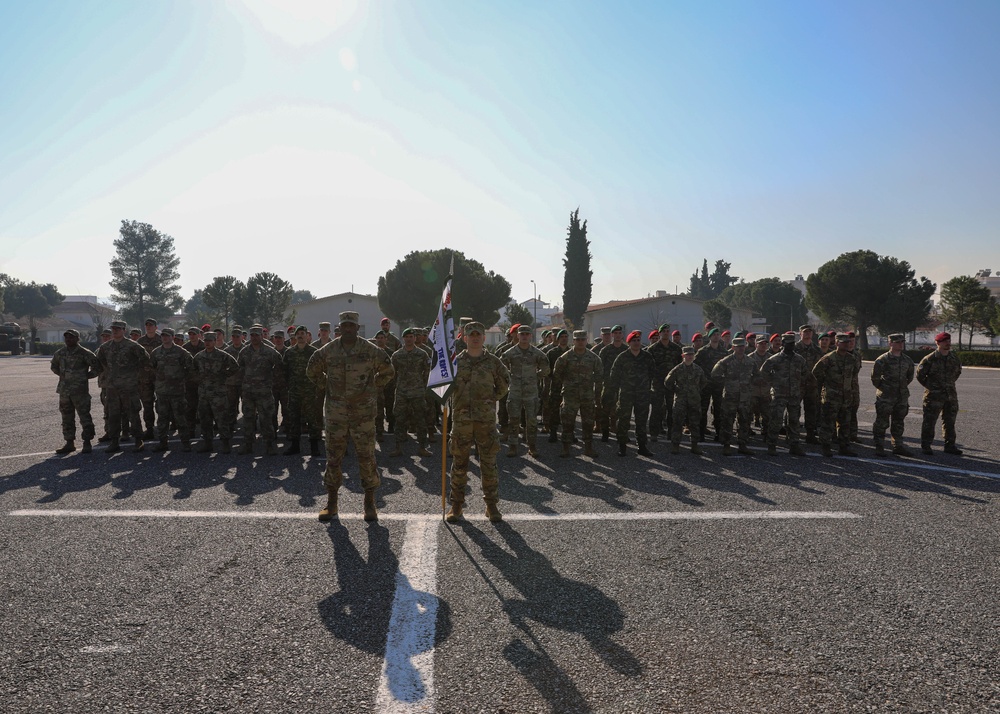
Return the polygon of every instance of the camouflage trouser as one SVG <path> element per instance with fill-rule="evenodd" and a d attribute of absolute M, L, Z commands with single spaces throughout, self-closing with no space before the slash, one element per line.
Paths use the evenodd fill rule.
<path fill-rule="evenodd" d="M 289 440 L 295 442 L 301 438 L 304 421 L 310 440 L 320 439 L 322 430 L 322 424 L 321 415 L 316 402 L 315 390 L 309 388 L 298 390 L 293 388 L 289 390 L 288 409 L 288 415 L 285 421 Z"/>
<path fill-rule="evenodd" d="M 939 415 L 942 419 L 942 433 L 946 445 L 954 445 L 956 441 L 956 420 L 959 407 L 957 399 L 950 399 L 945 397 L 925 396 L 923 402 L 923 416 L 921 432 L 921 439 L 922 445 L 930 445 L 934 439 L 934 427 Z"/>
<path fill-rule="evenodd" d="M 234 434 L 237 431 L 242 387 L 241 385 L 226 385 L 228 406 L 229 411 L 228 414 L 230 429 Z"/>
<path fill-rule="evenodd" d="M 186 408 L 185 414 L 189 428 L 192 433 L 198 420 L 199 411 L 198 407 L 199 397 L 199 388 L 197 383 L 188 383 L 185 388 Z"/>
<path fill-rule="evenodd" d="M 395 379 L 384 388 L 378 391 L 378 397 L 376 419 L 376 432 L 381 435 L 387 427 L 389 432 L 394 432 L 395 424 L 395 398 L 396 386 Z"/>
<path fill-rule="evenodd" d="M 203 391 L 199 395 L 198 403 L 201 431 L 203 438 L 207 441 L 211 440 L 216 430 L 222 439 L 230 439 L 232 435 L 232 426 L 228 395 L 225 391 L 207 393 Z"/>
<path fill-rule="evenodd" d="M 186 394 L 178 395 L 157 395 L 156 401 L 157 425 L 157 437 L 161 440 L 167 440 L 171 422 L 176 424 L 181 439 L 191 439 L 191 424 L 187 419 L 188 405 Z"/>
<path fill-rule="evenodd" d="M 547 415 L 542 417 L 550 434 L 557 433 L 561 421 L 562 387 L 562 382 L 551 381 L 549 395 L 545 410 Z M 573 421 L 568 423 L 568 427 L 564 421 L 564 432 L 567 427 L 572 434 L 573 428 Z"/>
<path fill-rule="evenodd" d="M 155 406 L 154 378 L 153 374 L 143 373 L 139 381 L 139 395 L 142 407 L 142 416 L 147 430 L 154 430 Z"/>
<path fill-rule="evenodd" d="M 873 425 L 873 435 L 876 441 L 880 442 L 884 440 L 886 429 L 890 429 L 893 445 L 901 445 L 904 431 L 904 421 L 909 409 L 908 398 L 891 399 L 887 398 L 876 398 L 875 406 L 876 410 L 876 418 Z"/>
<path fill-rule="evenodd" d="M 421 446 L 426 446 L 429 438 L 426 418 L 427 404 L 423 393 L 415 396 L 406 396 L 397 394 L 394 400 L 393 415 L 394 437 L 397 445 L 408 440 L 407 432 L 411 430 L 416 433 L 418 442 Z"/>
<path fill-rule="evenodd" d="M 858 414 L 860 406 L 860 391 L 853 394 L 852 399 L 849 405 L 848 410 L 849 435 L 851 439 L 856 439 L 858 435 Z"/>
<path fill-rule="evenodd" d="M 140 416 L 141 404 L 138 389 L 121 389 L 113 387 L 107 387 L 107 396 L 109 433 L 113 438 L 117 439 L 127 424 L 132 438 L 141 439 L 142 431 Z"/>
<path fill-rule="evenodd" d="M 660 380 L 661 384 L 654 386 L 652 393 L 651 407 L 648 430 L 649 434 L 654 437 L 664 433 L 669 435 L 672 431 L 673 419 L 673 404 L 672 393 L 665 388 Z"/>
<path fill-rule="evenodd" d="M 259 425 L 261 437 L 266 441 L 273 441 L 275 437 L 273 418 L 275 408 L 273 394 L 271 388 L 259 389 L 243 388 L 242 393 L 243 419 L 243 430 L 244 438 L 248 441 L 253 439 Z"/>
<path fill-rule="evenodd" d="M 674 444 L 679 444 L 682 438 L 684 424 L 689 426 L 691 443 L 697 443 L 701 438 L 700 424 L 701 418 L 701 400 L 700 395 L 696 397 L 683 396 L 675 393 L 673 404 L 674 419 L 671 440 Z"/>
<path fill-rule="evenodd" d="M 592 442 L 596 413 L 595 400 L 588 396 L 581 399 L 574 395 L 566 395 L 561 404 L 560 419 L 563 425 L 562 442 L 567 443 L 572 443 L 575 429 L 576 414 L 579 413 L 581 418 L 583 442 Z"/>
<path fill-rule="evenodd" d="M 289 415 L 289 391 L 286 386 L 272 388 L 275 407 L 272 419 L 272 423 L 276 432 L 278 425 L 278 413 L 280 409 L 282 425 L 287 428 L 287 423 Z"/>
<path fill-rule="evenodd" d="M 522 409 L 524 416 L 526 440 L 529 446 L 535 446 L 537 439 L 537 423 L 538 399 L 537 395 L 524 396 L 517 394 L 508 394 L 507 403 L 507 411 L 510 418 L 507 429 L 503 435 L 504 443 L 508 443 L 513 435 L 513 442 L 517 443 L 521 419 Z"/>
<path fill-rule="evenodd" d="M 597 426 L 602 432 L 606 430 L 617 432 L 616 392 L 608 388 L 603 389 L 598 411 L 597 416 Z"/>
<path fill-rule="evenodd" d="M 730 445 L 732 441 L 734 421 L 737 425 L 737 443 L 742 446 L 748 443 L 750 434 L 751 412 L 750 399 L 727 398 L 723 396 L 721 425 L 721 440 L 724 445 Z"/>
<path fill-rule="evenodd" d="M 110 423 L 108 413 L 108 405 L 107 388 L 100 388 L 100 400 L 102 407 L 104 435 L 110 435 Z"/>
<path fill-rule="evenodd" d="M 706 432 L 708 421 L 708 416 L 710 404 L 713 417 L 713 429 L 719 434 L 721 430 L 722 412 L 722 399 L 723 389 L 713 384 L 709 384 L 703 391 L 701 397 L 701 406 L 700 425 L 702 435 Z"/>
<path fill-rule="evenodd" d="M 365 490 L 378 488 L 380 484 L 375 457 L 375 425 L 373 415 L 365 417 L 325 414 L 325 441 L 327 457 L 327 463 L 324 475 L 324 485 L 329 489 L 339 489 L 343 482 L 342 461 L 347 449 L 348 437 L 353 441 L 357 455 L 361 485 Z"/>
<path fill-rule="evenodd" d="M 462 418 L 456 420 L 453 425 L 450 444 L 453 461 L 451 472 L 451 490 L 453 494 L 458 493 L 462 494 L 463 500 L 468 478 L 469 457 L 474 442 L 478 447 L 483 495 L 485 501 L 495 503 L 498 499 L 498 477 L 496 458 L 500 446 L 498 430 L 495 421 L 479 422 Z"/>
<path fill-rule="evenodd" d="M 818 436 L 822 445 L 830 448 L 835 438 L 841 447 L 847 447 L 850 441 L 849 418 L 850 402 L 843 400 L 828 400 L 823 401 L 821 407 L 821 417 Z"/>
<path fill-rule="evenodd" d="M 636 440 L 642 446 L 646 441 L 646 427 L 650 405 L 649 401 L 644 399 L 620 399 L 616 405 L 616 436 L 618 441 L 622 443 L 626 442 L 631 420 L 634 412 Z"/>
<path fill-rule="evenodd" d="M 751 417 L 755 419 L 760 419 L 762 429 L 761 433 L 766 435 L 768 431 L 770 418 L 769 407 L 770 409 L 770 395 L 756 395 L 751 398 L 750 405 Z"/>
<path fill-rule="evenodd" d="M 812 436 L 816 434 L 819 427 L 822 409 L 819 388 L 816 386 L 811 387 L 807 386 L 803 388 L 803 417 L 807 436 Z"/>
<path fill-rule="evenodd" d="M 799 422 L 801 409 L 801 399 L 790 397 L 771 397 L 769 409 L 769 420 L 767 434 L 767 445 L 777 445 L 778 437 L 782 426 L 786 427 L 786 438 L 789 444 L 797 444 L 800 440 Z M 787 424 L 785 417 L 787 412 Z"/>
<path fill-rule="evenodd" d="M 59 409 L 62 419 L 62 428 L 63 436 L 66 441 L 74 441 L 76 431 L 75 416 L 78 414 L 82 431 L 81 435 L 84 440 L 91 440 L 95 435 L 95 427 L 91 415 L 91 397 L 89 392 L 74 393 L 70 392 L 61 392 L 59 396 Z"/>
<path fill-rule="evenodd" d="M 498 401 L 498 407 L 497 411 L 499 428 L 501 433 L 505 433 L 507 428 L 509 419 L 508 404 L 508 397 L 504 397 Z"/>

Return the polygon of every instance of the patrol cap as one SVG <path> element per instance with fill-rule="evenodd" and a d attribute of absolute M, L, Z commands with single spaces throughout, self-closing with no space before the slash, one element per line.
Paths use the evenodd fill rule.
<path fill-rule="evenodd" d="M 203 337 L 204 341 L 209 342 L 213 342 L 217 340 L 217 335 L 214 331 L 210 331 L 205 333 Z"/>
<path fill-rule="evenodd" d="M 552 330 L 546 329 L 542 331 L 541 336 L 544 337 L 548 336 L 552 334 Z"/>
<path fill-rule="evenodd" d="M 415 333 L 414 328 L 410 327 L 409 327 L 405 329 L 401 333 L 403 337 L 410 335 L 415 335 Z"/>
<path fill-rule="evenodd" d="M 141 334 L 141 331 L 137 328 L 131 328 L 129 332 L 130 335 L 137 335 Z"/>
<path fill-rule="evenodd" d="M 811 325 L 805 324 L 800 326 L 799 327 L 798 329 L 800 333 L 801 332 L 809 331 L 813 331 L 813 329 Z"/>
<path fill-rule="evenodd" d="M 382 337 L 386 337 L 387 335 L 386 331 L 380 329 L 376 332 L 374 336 L 375 338 Z"/>
<path fill-rule="evenodd" d="M 731 343 L 733 347 L 742 346 L 746 346 L 747 343 L 745 338 L 741 337 L 734 337 Z"/>
<path fill-rule="evenodd" d="M 939 343 L 947 341 L 949 342 L 951 341 L 951 337 L 950 333 L 946 332 L 940 332 L 935 337 L 935 342 Z"/>
<path fill-rule="evenodd" d="M 473 317 L 469 317 L 467 316 L 465 317 L 460 317 L 460 324 L 464 325 L 468 325 L 467 324 L 475 321 Z"/>
<path fill-rule="evenodd" d="M 158 324 L 156 319 L 152 318 L 146 318 L 144 322 L 144 324 L 148 325 L 151 324 L 155 326 Z"/>
<path fill-rule="evenodd" d="M 630 342 L 633 340 L 639 340 L 641 343 L 642 333 L 638 330 L 634 330 L 628 334 L 626 341 Z"/>
<path fill-rule="evenodd" d="M 300 325 L 296 327 L 295 326 L 294 333 L 297 334 L 301 332 L 304 333 L 308 333 L 308 328 L 304 325 Z"/>
<path fill-rule="evenodd" d="M 346 323 L 359 324 L 359 316 L 357 312 L 351 311 L 344 311 L 339 314 L 339 322 L 342 324 Z"/>
<path fill-rule="evenodd" d="M 168 327 L 166 327 L 161 330 L 161 336 L 165 335 L 168 336 L 173 337 L 175 333 L 173 329 Z M 214 340 L 214 333 L 212 333 L 213 337 Z"/>
<path fill-rule="evenodd" d="M 285 334 L 283 330 L 276 330 L 272 333 L 272 337 L 278 338 L 279 337 L 283 339 L 285 335 Z"/>
<path fill-rule="evenodd" d="M 681 350 L 683 355 L 693 355 L 697 352 L 693 346 L 685 346 L 681 348 Z"/>
<path fill-rule="evenodd" d="M 243 326 L 236 324 L 235 323 L 232 327 L 232 333 L 234 334 L 238 333 L 242 334 L 243 330 Z"/>
<path fill-rule="evenodd" d="M 837 335 L 836 340 L 837 343 L 848 343 L 852 339 L 847 333 L 844 333 Z"/>
<path fill-rule="evenodd" d="M 201 334 L 201 331 L 202 332 L 200 328 L 196 326 L 192 326 L 187 329 L 187 333 L 190 335 L 191 334 Z"/>
<path fill-rule="evenodd" d="M 263 333 L 263 326 L 254 324 L 256 325 L 251 326 L 249 331 L 251 335 L 255 334 L 262 335 Z"/>
<path fill-rule="evenodd" d="M 104 328 L 101 333 L 103 335 L 108 335 L 112 334 L 111 329 L 109 328 Z"/>
<path fill-rule="evenodd" d="M 473 321 L 468 323 L 465 327 L 465 334 L 480 333 L 478 334 L 485 335 L 485 327 L 481 322 Z"/>
<path fill-rule="evenodd" d="M 658 327 L 657 332 L 662 332 L 666 331 L 669 332 L 671 326 L 667 323 L 663 323 Z"/>
<path fill-rule="evenodd" d="M 893 333 L 888 336 L 889 343 L 898 342 L 905 342 L 905 336 L 901 333 Z"/>
<path fill-rule="evenodd" d="M 324 321 L 319 323 L 319 329 L 322 330 L 330 330 L 331 328 L 331 323 L 327 321 Z"/>
<path fill-rule="evenodd" d="M 574 340 L 578 339 L 582 339 L 587 340 L 587 334 L 585 330 L 575 330 L 572 335 Z"/>
<path fill-rule="evenodd" d="M 603 334 L 609 334 L 612 332 L 612 328 L 608 326 L 606 326 L 600 328 L 600 332 Z"/>
<path fill-rule="evenodd" d="M 785 333 L 780 336 L 781 344 L 794 344 L 796 341 L 796 337 L 794 333 Z"/>
<path fill-rule="evenodd" d="M 68 329 L 63 333 L 64 337 L 67 336 L 73 336 L 77 338 L 81 337 L 80 336 L 79 332 L 75 329 L 70 328 L 72 329 Z"/>
<path fill-rule="evenodd" d="M 525 325 L 520 325 L 517 329 L 517 334 L 530 334 L 532 331 L 532 327 Z"/>

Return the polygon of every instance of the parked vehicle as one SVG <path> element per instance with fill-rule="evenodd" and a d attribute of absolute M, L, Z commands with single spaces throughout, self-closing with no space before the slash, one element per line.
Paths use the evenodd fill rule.
<path fill-rule="evenodd" d="M 26 352 L 26 343 L 19 325 L 13 322 L 9 322 L 0 326 L 0 352 L 9 352 L 15 356 Z"/>

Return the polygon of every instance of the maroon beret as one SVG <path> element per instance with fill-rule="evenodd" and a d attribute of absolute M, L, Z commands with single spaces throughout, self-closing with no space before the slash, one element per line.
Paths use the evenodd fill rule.
<path fill-rule="evenodd" d="M 950 333 L 946 332 L 940 332 L 935 337 L 935 342 L 938 343 L 945 341 L 950 341 L 951 337 Z"/>

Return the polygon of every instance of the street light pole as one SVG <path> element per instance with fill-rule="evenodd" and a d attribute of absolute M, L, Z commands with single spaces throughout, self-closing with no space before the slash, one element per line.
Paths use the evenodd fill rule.
<path fill-rule="evenodd" d="M 789 307 L 789 326 L 790 324 L 789 332 L 794 332 L 794 321 L 793 307 L 791 304 L 775 301 L 775 305 L 781 305 Z"/>
<path fill-rule="evenodd" d="M 532 334 L 534 338 L 534 332 L 536 328 L 537 322 L 537 286 L 535 280 L 531 280 L 533 287 L 533 315 Z"/>

